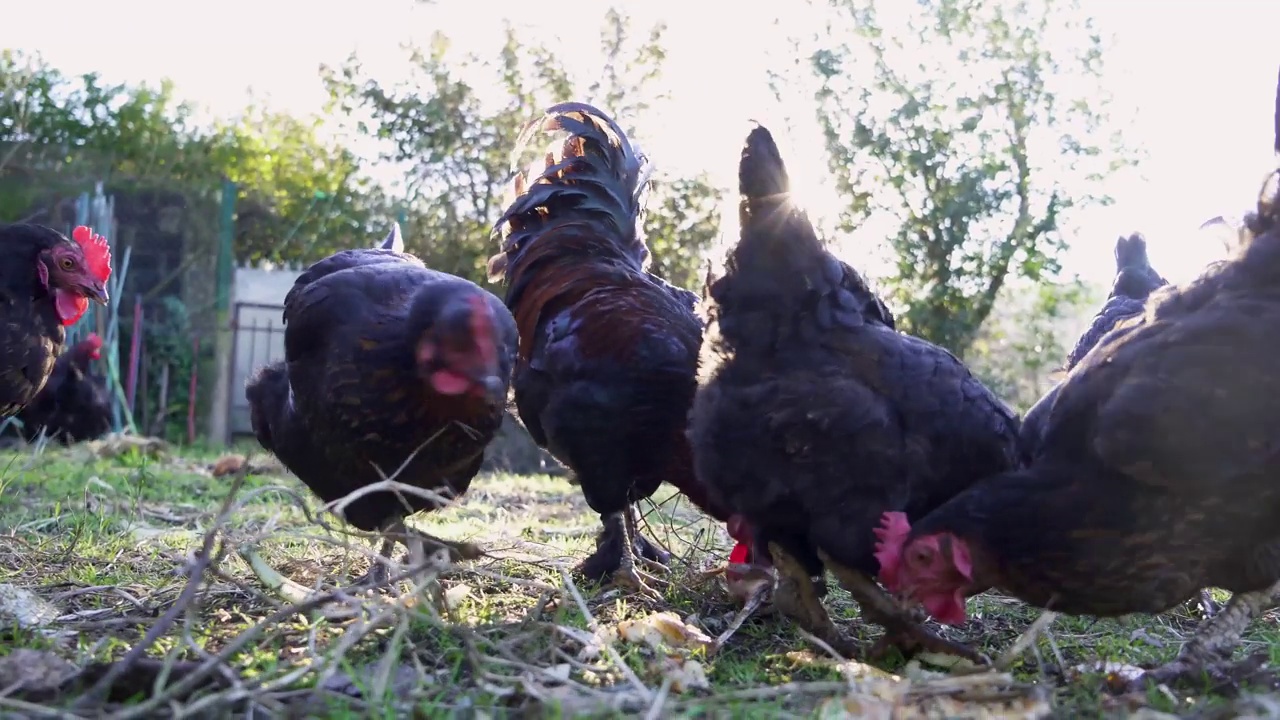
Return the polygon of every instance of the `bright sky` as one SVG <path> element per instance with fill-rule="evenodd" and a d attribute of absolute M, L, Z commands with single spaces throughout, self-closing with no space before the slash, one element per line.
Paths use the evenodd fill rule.
<path fill-rule="evenodd" d="M 1084 0 L 1104 32 L 1116 33 L 1118 46 L 1107 58 L 1109 84 L 1122 101 L 1137 109 L 1131 141 L 1150 152 L 1141 181 L 1116 182 L 1109 189 L 1117 204 L 1079 218 L 1080 235 L 1073 239 L 1067 267 L 1092 280 L 1109 280 L 1113 271 L 1111 249 L 1117 235 L 1138 229 L 1149 237 L 1153 264 L 1172 281 L 1188 279 L 1223 252 L 1218 242 L 1195 229 L 1214 214 L 1237 214 L 1248 208 L 1266 171 L 1274 167 L 1271 149 L 1273 95 L 1280 52 L 1273 33 L 1280 24 L 1280 3 L 1269 0 Z M 0 46 L 41 51 L 52 63 L 69 72 L 98 71 L 111 80 L 174 79 L 180 93 L 220 114 L 243 108 L 248 86 L 283 110 L 316 111 L 325 98 L 316 71 L 321 62 L 337 64 L 355 49 L 369 69 L 391 82 L 404 73 L 402 42 L 427 39 L 435 29 L 449 33 L 458 49 L 496 48 L 502 18 L 527 26 L 527 40 L 582 36 L 568 62 L 589 63 L 598 48 L 599 15 L 606 4 L 577 3 L 580 24 L 566 21 L 567 9 L 548 12 L 546 4 L 505 0 L 442 0 L 434 6 L 417 6 L 410 0 L 368 0 L 358 12 L 349 0 L 224 0 L 179 11 L 175 3 L 156 0 L 51 0 L 8 7 L 0 27 Z M 706 169 L 728 185 L 748 119 L 757 119 L 781 130 L 780 113 L 764 79 L 769 52 L 781 51 L 783 38 L 770 15 L 757 15 L 728 0 L 648 0 L 627 9 L 643 28 L 660 17 L 668 22 L 668 80 L 673 99 L 659 129 L 640 128 L 636 135 L 661 169 L 676 173 Z M 793 176 L 807 177 L 810 209 L 819 214 L 831 211 L 832 191 L 814 127 L 798 126 L 782 141 Z M 789 22 L 803 25 L 802 2 L 787 0 Z M 48 22 L 49 17 L 67 18 L 74 24 Z"/>

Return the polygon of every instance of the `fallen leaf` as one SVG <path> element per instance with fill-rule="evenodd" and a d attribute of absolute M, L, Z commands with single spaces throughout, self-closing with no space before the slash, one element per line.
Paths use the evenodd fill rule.
<path fill-rule="evenodd" d="M 239 472 L 247 462 L 247 458 L 243 455 L 233 454 L 218 459 L 211 468 L 211 474 L 215 477 L 221 477 Z"/>
<path fill-rule="evenodd" d="M 977 671 L 983 668 L 967 658 L 949 654 L 930 652 L 920 652 L 912 659 L 917 662 L 917 666 L 922 663 L 945 669 L 952 672 L 961 671 Z"/>
<path fill-rule="evenodd" d="M 671 681 L 671 691 L 678 693 L 684 693 L 693 690 L 710 690 L 710 684 L 702 664 L 695 660 L 691 660 L 675 658 L 667 658 L 663 667 L 664 676 Z"/>
<path fill-rule="evenodd" d="M 10 584 L 0 584 L 0 625 L 15 626 L 22 629 L 36 629 L 46 627 L 62 614 L 58 608 L 29 590 Z"/>
<path fill-rule="evenodd" d="M 911 679 L 868 671 L 856 679 L 848 672 L 850 692 L 829 699 L 820 704 L 818 717 L 832 720 L 851 718 L 869 718 L 901 720 L 927 719 L 1038 720 L 1050 715 L 1049 690 L 1043 686 L 1015 683 L 1010 675 L 992 672 L 956 676 L 935 674 L 930 679 Z"/>
<path fill-rule="evenodd" d="M 863 695 L 850 695 L 846 696 L 829 698 L 820 705 L 817 712 L 817 717 L 821 720 L 843 720 L 847 718 L 864 718 L 868 720 L 889 720 L 893 717 L 894 704 L 875 697 Z"/>
<path fill-rule="evenodd" d="M 664 645 L 672 649 L 692 649 L 710 646 L 713 640 L 700 629 L 681 620 L 674 612 L 665 611 L 654 613 L 637 620 L 624 620 L 617 623 L 617 633 L 622 639 L 637 644 L 647 644 L 656 649 L 661 649 Z"/>
<path fill-rule="evenodd" d="M 444 592 L 444 598 L 446 606 L 451 610 L 457 609 L 463 601 L 470 595 L 472 588 L 465 583 L 460 583 L 449 588 Z"/>

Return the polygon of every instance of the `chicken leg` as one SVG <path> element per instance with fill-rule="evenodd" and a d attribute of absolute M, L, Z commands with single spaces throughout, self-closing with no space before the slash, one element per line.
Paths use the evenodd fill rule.
<path fill-rule="evenodd" d="M 447 550 L 452 562 L 474 559 L 483 556 L 483 550 L 471 543 L 451 541 L 442 539 L 409 527 L 404 522 L 403 518 L 395 518 L 384 524 L 382 531 L 384 538 L 380 547 L 379 558 L 389 560 L 396 543 L 404 545 L 406 549 L 410 566 L 418 567 L 425 563 L 428 555 L 427 546 L 438 547 Z M 389 580 L 388 565 L 379 559 L 374 559 L 368 572 L 353 582 L 353 586 L 374 588 L 386 585 Z"/>
<path fill-rule="evenodd" d="M 644 557 L 641 549 L 637 547 L 638 530 L 634 513 L 632 508 L 629 504 L 624 511 L 611 515 L 606 522 L 619 524 L 623 548 L 618 569 L 612 576 L 614 585 L 631 588 L 641 595 L 654 599 L 660 598 L 660 594 L 651 588 L 646 580 L 657 583 L 660 579 L 639 569 L 636 563 L 657 563 Z"/>
<path fill-rule="evenodd" d="M 1280 591 L 1280 581 L 1263 590 L 1234 594 L 1223 609 L 1204 622 L 1184 645 L 1175 659 L 1169 663 L 1146 672 L 1140 677 L 1160 683 L 1169 683 L 1177 679 L 1197 676 L 1205 672 L 1214 673 L 1229 665 L 1231 656 L 1252 620 L 1274 604 L 1277 595 Z"/>
<path fill-rule="evenodd" d="M 1203 615 L 1206 619 L 1212 617 L 1223 609 L 1213 600 L 1212 595 L 1208 589 L 1202 589 L 1199 594 L 1198 605 Z"/>
<path fill-rule="evenodd" d="M 831 570 L 841 584 L 858 601 L 864 617 L 883 626 L 886 632 L 870 651 L 870 658 L 880 659 L 894 646 L 908 656 L 921 650 L 965 658 L 979 664 L 987 664 L 987 660 L 975 650 L 967 646 L 942 638 L 925 627 L 923 611 L 918 608 L 905 608 L 874 581 L 861 572 L 839 564 L 820 548 L 817 553 L 826 567 Z"/>
<path fill-rule="evenodd" d="M 843 657 L 848 658 L 857 654 L 857 645 L 849 638 L 839 631 L 822 604 L 820 590 L 807 570 L 800 561 L 790 554 L 777 543 L 770 542 L 769 552 L 777 572 L 778 582 L 773 594 L 773 605 L 781 612 L 791 618 L 807 631 L 820 639 Z"/>

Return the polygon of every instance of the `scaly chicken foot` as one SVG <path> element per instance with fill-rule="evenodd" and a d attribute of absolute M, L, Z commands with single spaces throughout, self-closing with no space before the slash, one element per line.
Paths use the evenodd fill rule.
<path fill-rule="evenodd" d="M 768 546 L 778 579 L 772 598 L 774 607 L 828 645 L 845 659 L 858 655 L 858 646 L 853 640 L 839 631 L 822 604 L 821 597 L 825 590 L 825 584 L 819 587 L 802 564 L 778 544 L 771 541 Z"/>
<path fill-rule="evenodd" d="M 1274 604 L 1275 598 L 1280 591 L 1280 582 L 1264 590 L 1234 594 L 1222 610 L 1203 623 L 1183 646 L 1177 657 L 1169 663 L 1145 672 L 1139 679 L 1168 684 L 1179 679 L 1194 679 L 1205 673 L 1212 675 L 1225 674 L 1232 664 L 1231 657 L 1252 620 Z"/>
<path fill-rule="evenodd" d="M 885 632 L 868 653 L 871 660 L 880 660 L 895 646 L 904 656 L 909 657 L 921 651 L 960 657 L 982 665 L 989 664 L 989 660 L 976 650 L 965 645 L 941 637 L 923 625 L 927 616 L 921 608 L 903 606 L 873 580 L 860 572 L 837 563 L 820 548 L 818 553 L 825 566 L 831 570 L 839 582 L 858 601 L 864 617 L 884 627 Z"/>
<path fill-rule="evenodd" d="M 1214 616 L 1222 610 L 1221 606 L 1213 600 L 1212 595 L 1208 589 L 1202 589 L 1199 594 L 1198 605 L 1203 615 L 1206 619 Z"/>
<path fill-rule="evenodd" d="M 384 537 L 380 544 L 378 557 L 372 558 L 369 570 L 363 575 L 353 580 L 351 584 L 351 588 L 372 589 L 380 588 L 388 584 L 390 579 L 389 572 L 389 567 L 385 560 L 389 560 L 397 542 L 394 538 Z"/>
<path fill-rule="evenodd" d="M 662 596 L 646 582 L 661 583 L 660 579 L 639 569 L 636 560 L 646 564 L 652 562 L 639 553 L 635 543 L 638 532 L 636 521 L 632 508 L 628 506 L 625 510 L 609 517 L 609 522 L 616 523 L 620 522 L 623 547 L 619 568 L 612 576 L 614 586 L 629 588 L 641 595 L 656 600 Z"/>
<path fill-rule="evenodd" d="M 386 522 L 382 531 L 384 538 L 380 546 L 379 557 L 372 559 L 370 570 L 352 583 L 352 587 L 369 588 L 377 588 L 385 586 L 389 581 L 389 565 L 383 560 L 389 560 L 396 544 L 404 545 L 407 552 L 407 561 L 410 567 L 420 567 L 425 564 L 431 549 L 440 548 L 447 550 L 451 562 L 475 559 L 483 555 L 483 550 L 474 544 L 463 542 L 445 540 L 407 526 L 401 518 Z"/>

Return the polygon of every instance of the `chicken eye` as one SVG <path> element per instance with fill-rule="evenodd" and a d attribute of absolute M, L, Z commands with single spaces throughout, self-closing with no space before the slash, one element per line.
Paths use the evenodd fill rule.
<path fill-rule="evenodd" d="M 60 267 L 64 270 L 69 271 L 74 268 L 74 263 L 71 259 L 67 258 L 63 258 L 59 263 Z"/>
<path fill-rule="evenodd" d="M 932 560 L 933 553 L 924 548 L 916 548 L 912 551 L 911 556 L 912 562 L 916 564 L 929 564 Z"/>

